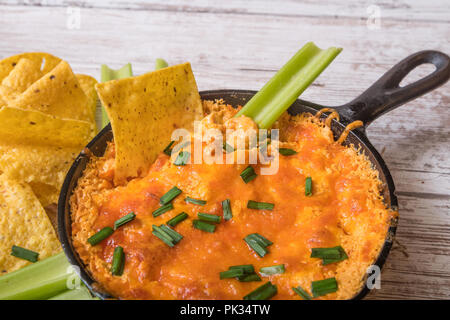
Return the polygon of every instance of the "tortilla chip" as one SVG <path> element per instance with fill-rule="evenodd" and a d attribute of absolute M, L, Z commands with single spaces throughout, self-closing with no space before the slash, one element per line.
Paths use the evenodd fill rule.
<path fill-rule="evenodd" d="M 52 186 L 56 190 L 60 190 L 66 174 L 74 160 L 80 151 L 80 147 L 65 148 L 52 146 L 22 145 L 13 145 L 0 143 L 0 171 L 4 173 L 9 177 L 18 181 L 22 181 L 28 183 L 40 183 Z"/>
<path fill-rule="evenodd" d="M 193 73 L 189 63 L 173 66 L 139 76 L 97 84 L 96 88 L 102 103 L 105 107 L 112 125 L 116 150 L 114 183 L 119 184 L 126 181 L 127 177 L 135 177 L 147 171 L 149 167 L 171 139 L 172 131 L 177 128 L 184 128 L 191 130 L 193 126 L 193 121 L 202 118 L 202 105 Z"/>
<path fill-rule="evenodd" d="M 89 103 L 93 116 L 94 120 L 95 118 L 96 110 L 97 106 L 97 102 L 98 98 L 97 93 L 95 89 L 95 85 L 97 84 L 97 80 L 94 78 L 90 76 L 81 74 L 76 74 L 76 77 L 82 89 L 88 98 L 89 99 Z"/>
<path fill-rule="evenodd" d="M 40 202 L 44 209 L 50 205 L 59 203 L 58 202 L 59 194 L 59 190 L 52 186 L 43 183 L 35 182 L 28 183 L 36 196 Z M 46 209 L 47 214 L 48 216 L 48 213 Z"/>
<path fill-rule="evenodd" d="M 2 174 L 0 178 L 0 274 L 11 272 L 31 263 L 27 261 L 10 255 L 13 244 L 39 253 L 39 260 L 53 255 L 61 251 L 61 247 L 55 232 L 47 215 L 29 185 L 15 181 Z"/>
<path fill-rule="evenodd" d="M 24 53 L 12 56 L 4 59 L 0 61 L 0 83 L 4 80 L 17 65 L 21 59 L 26 59 L 31 60 L 39 65 L 41 71 L 43 75 L 50 71 L 54 68 L 60 63 L 61 59 L 48 53 L 35 52 L 33 53 Z"/>
<path fill-rule="evenodd" d="M 23 92 L 33 83 L 42 77 L 45 74 L 40 70 L 41 66 L 38 61 L 22 58 L 13 69 L 8 76 L 3 79 L 0 86 L 0 94 L 4 101 L 10 101 L 14 100 L 17 96 Z"/>
<path fill-rule="evenodd" d="M 95 134 L 95 125 L 91 122 L 68 119 L 61 119 L 36 111 L 26 110 L 4 106 L 6 107 L 0 107 L 0 143 L 6 143 L 33 144 L 72 147 L 80 147 L 80 149 L 84 146 L 92 139 Z"/>
<path fill-rule="evenodd" d="M 30 86 L 20 95 L 12 101 L 7 101 L 9 106 L 29 110 L 34 110 L 65 119 L 74 119 L 94 122 L 94 117 L 92 113 L 91 101 L 86 95 L 81 87 L 67 62 L 61 61 L 56 67 Z"/>

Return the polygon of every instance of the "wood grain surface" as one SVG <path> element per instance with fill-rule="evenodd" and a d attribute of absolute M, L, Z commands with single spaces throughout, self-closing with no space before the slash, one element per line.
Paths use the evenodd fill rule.
<path fill-rule="evenodd" d="M 155 57 L 163 57 L 171 64 L 191 61 L 200 90 L 235 88 L 246 89 L 259 89 L 289 57 L 307 41 L 313 41 L 322 46 L 342 46 L 345 50 L 301 97 L 324 105 L 340 105 L 356 97 L 394 64 L 408 55 L 420 50 L 435 49 L 450 54 L 450 4 L 448 0 L 385 1 L 313 1 L 230 0 L 226 1 L 189 0 L 143 1 L 66 1 L 0 0 L 0 58 L 27 51 L 45 51 L 61 57 L 68 61 L 77 73 L 86 73 L 99 78 L 100 65 L 104 63 L 116 68 L 128 62 L 132 63 L 136 75 L 153 69 Z M 395 245 L 382 272 L 381 289 L 372 291 L 366 299 L 450 299 L 450 84 L 448 84 L 385 115 L 370 125 L 368 132 L 369 138 L 382 154 L 394 178 L 399 200 L 400 220 Z M 432 68 L 426 66 L 412 72 L 408 80 L 413 81 L 431 72 Z"/>

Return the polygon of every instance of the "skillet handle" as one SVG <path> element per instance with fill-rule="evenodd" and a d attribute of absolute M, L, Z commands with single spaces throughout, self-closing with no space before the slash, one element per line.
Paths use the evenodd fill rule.
<path fill-rule="evenodd" d="M 347 104 L 336 108 L 345 122 L 349 123 L 356 120 L 362 120 L 365 128 L 381 115 L 442 85 L 448 81 L 450 77 L 450 57 L 441 52 L 428 50 L 418 52 L 409 56 L 394 66 L 380 78 L 369 88 L 354 100 Z M 402 80 L 417 66 L 430 63 L 436 67 L 435 71 L 423 78 L 403 87 L 398 86 Z"/>

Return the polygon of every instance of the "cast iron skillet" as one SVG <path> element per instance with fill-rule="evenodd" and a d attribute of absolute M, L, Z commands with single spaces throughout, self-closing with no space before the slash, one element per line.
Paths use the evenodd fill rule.
<path fill-rule="evenodd" d="M 397 201 L 394 184 L 390 173 L 381 156 L 368 140 L 365 132 L 368 125 L 381 115 L 444 84 L 450 78 L 450 59 L 446 54 L 435 51 L 421 51 L 410 56 L 400 62 L 387 72 L 367 90 L 351 102 L 336 108 L 341 117 L 340 122 L 333 120 L 332 127 L 335 138 L 339 137 L 346 125 L 352 121 L 359 120 L 363 121 L 364 126 L 354 130 L 347 137 L 345 144 L 353 144 L 366 154 L 373 165 L 379 172 L 383 187 L 381 192 L 388 207 L 397 210 Z M 81 153 L 76 159 L 66 176 L 59 199 L 58 208 L 58 233 L 65 253 L 70 263 L 75 266 L 81 279 L 91 291 L 102 299 L 111 298 L 109 294 L 103 291 L 100 286 L 96 283 L 72 246 L 71 231 L 71 219 L 69 201 L 71 195 L 89 159 L 85 153 Z M 243 105 L 257 92 L 244 90 L 214 90 L 200 92 L 202 99 L 212 100 L 221 98 L 231 105 Z M 113 136 L 109 124 L 86 146 L 95 156 L 102 156 L 105 150 L 107 142 L 112 140 Z M 437 68 L 434 72 L 415 82 L 403 87 L 399 87 L 400 81 L 418 65 L 432 63 Z M 382 249 L 374 264 L 381 269 L 390 251 L 396 230 L 397 222 L 395 218 L 391 223 Z M 315 113 L 324 106 L 298 99 L 287 111 L 293 115 L 305 112 Z M 352 299 L 361 299 L 370 291 L 365 284 Z M 363 280 L 365 282 L 367 274 Z"/>

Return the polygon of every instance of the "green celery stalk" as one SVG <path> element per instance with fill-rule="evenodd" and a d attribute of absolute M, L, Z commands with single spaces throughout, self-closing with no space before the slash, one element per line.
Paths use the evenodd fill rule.
<path fill-rule="evenodd" d="M 157 58 L 155 61 L 155 70 L 157 70 L 168 67 L 168 63 L 163 59 L 161 58 Z"/>
<path fill-rule="evenodd" d="M 298 97 L 321 73 L 334 59 L 342 50 L 341 48 L 331 47 L 325 50 L 318 48 L 313 42 L 309 42 L 300 49 L 263 87 L 235 116 L 245 115 L 253 119 L 261 129 L 269 129 L 272 125 L 289 107 Z"/>
<path fill-rule="evenodd" d="M 114 70 L 110 68 L 106 65 L 104 63 L 101 67 L 101 82 L 106 82 L 111 80 L 115 80 L 124 78 L 131 77 L 133 76 L 131 64 L 129 63 L 117 70 Z M 103 107 L 102 110 L 102 127 L 104 127 L 109 123 L 109 119 L 107 115 L 106 111 Z"/>
<path fill-rule="evenodd" d="M 80 288 L 76 289 L 68 290 L 49 299 L 47 300 L 99 300 L 98 298 L 94 298 L 89 291 L 83 284 Z"/>
<path fill-rule="evenodd" d="M 0 300 L 30 300 L 47 299 L 67 290 L 67 279 L 74 274 L 68 271 L 69 263 L 63 252 L 62 252 L 51 257 L 44 259 L 13 272 L 0 276 Z"/>

